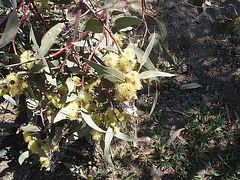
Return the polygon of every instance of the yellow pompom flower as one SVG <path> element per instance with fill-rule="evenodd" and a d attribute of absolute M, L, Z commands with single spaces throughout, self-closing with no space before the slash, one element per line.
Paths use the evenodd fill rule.
<path fill-rule="evenodd" d="M 76 99 L 80 102 L 86 103 L 86 104 L 90 103 L 93 99 L 90 93 L 84 92 L 86 91 L 81 90 L 78 94 L 78 99 Z"/>
<path fill-rule="evenodd" d="M 106 55 L 105 64 L 110 67 L 113 68 L 117 68 L 119 60 L 119 55 L 118 55 L 114 53 L 108 53 L 110 54 Z"/>
<path fill-rule="evenodd" d="M 29 50 L 28 50 L 24 52 L 23 52 L 20 57 L 21 64 L 22 63 L 26 63 L 25 64 L 22 65 L 26 67 L 30 70 L 33 66 L 34 64 L 34 62 L 29 62 L 27 61 L 31 61 L 35 59 L 32 57 L 31 57 L 33 54 L 33 52 Z M 25 62 L 28 62 L 29 63 L 27 63 Z"/>
<path fill-rule="evenodd" d="M 101 141 L 103 138 L 103 133 L 100 132 L 94 129 L 92 129 L 90 133 L 92 135 L 92 139 L 96 141 Z"/>
<path fill-rule="evenodd" d="M 71 109 L 70 110 L 69 115 L 68 113 L 68 118 L 71 120 L 75 120 L 78 116 L 79 102 L 77 100 L 70 102 L 67 106 L 67 108 Z"/>
<path fill-rule="evenodd" d="M 8 74 L 5 80 L 6 80 L 8 88 L 9 94 L 13 97 L 17 94 L 21 95 L 22 93 L 23 95 L 24 88 L 26 88 L 28 86 L 27 83 L 21 76 L 13 72 L 13 73 Z M 19 76 L 19 79 L 18 77 Z"/>
<path fill-rule="evenodd" d="M 128 83 L 132 83 L 133 86 L 135 90 L 139 90 L 143 87 L 142 86 L 139 76 L 139 73 L 136 71 L 130 71 L 126 76 L 126 82 Z"/>
<path fill-rule="evenodd" d="M 29 141 L 28 148 L 31 152 L 35 154 L 39 154 L 39 150 L 41 146 L 41 140 L 40 142 L 37 138 L 33 138 L 33 139 Z"/>
<path fill-rule="evenodd" d="M 40 164 L 45 167 L 47 168 L 51 166 L 53 162 L 52 160 L 51 162 L 51 158 L 45 157 L 40 157 Z"/>
<path fill-rule="evenodd" d="M 132 83 L 122 83 L 118 85 L 117 84 L 116 89 L 115 96 L 116 100 L 121 102 L 124 101 L 129 101 L 133 98 L 136 93 L 136 89 L 135 91 L 133 84 L 132 86 Z"/>

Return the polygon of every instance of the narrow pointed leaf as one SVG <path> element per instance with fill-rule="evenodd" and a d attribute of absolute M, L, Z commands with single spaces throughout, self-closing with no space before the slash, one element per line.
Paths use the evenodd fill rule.
<path fill-rule="evenodd" d="M 137 138 L 131 137 L 123 133 L 119 132 L 115 134 L 114 135 L 114 136 L 120 139 L 127 141 L 137 142 L 139 140 L 135 139 Z"/>
<path fill-rule="evenodd" d="M 47 32 L 43 37 L 41 41 L 40 51 L 39 53 L 43 56 L 45 56 L 51 47 L 55 42 L 57 37 L 62 30 L 65 26 L 65 24 L 63 23 L 59 23 L 54 26 L 48 31 Z"/>
<path fill-rule="evenodd" d="M 201 87 L 201 85 L 197 83 L 188 83 L 190 84 L 186 84 L 180 87 L 182 88 L 179 89 L 195 89 Z"/>
<path fill-rule="evenodd" d="M 17 102 L 10 96 L 6 94 L 2 96 L 4 97 L 3 98 L 8 101 L 14 105 L 17 105 Z"/>
<path fill-rule="evenodd" d="M 81 108 L 81 113 L 82 117 L 87 124 L 94 129 L 100 132 L 106 133 L 107 132 L 103 130 L 95 124 L 91 117 L 87 111 L 88 110 L 86 110 L 83 108 Z"/>
<path fill-rule="evenodd" d="M 31 24 L 30 26 L 30 38 L 32 41 L 37 51 L 38 55 L 42 60 L 42 65 L 45 66 L 43 67 L 48 66 L 46 59 L 43 57 L 45 56 L 40 53 L 40 49 L 34 34 L 34 31 Z M 30 70 L 34 72 L 34 69 L 39 69 L 37 68 L 36 67 L 36 66 L 40 68 L 39 66 L 41 65 L 38 64 L 34 66 L 33 69 Z"/>
<path fill-rule="evenodd" d="M 149 114 L 150 117 L 154 111 L 155 108 L 157 103 L 158 97 L 158 91 L 156 87 L 155 97 L 154 95 L 154 100 L 151 110 Z"/>
<path fill-rule="evenodd" d="M 139 79 L 146 79 L 156 77 L 172 77 L 176 75 L 168 73 L 167 73 L 159 71 L 149 70 L 150 71 L 145 71 L 141 73 L 139 77 L 141 78 Z"/>
<path fill-rule="evenodd" d="M 29 158 L 30 153 L 29 152 L 28 150 L 24 152 L 19 156 L 18 161 L 21 166 L 23 162 L 28 158 Z"/>
<path fill-rule="evenodd" d="M 5 28 L 4 32 L 0 40 L 0 48 L 1 48 L 8 44 L 13 38 L 16 34 L 18 30 L 18 25 L 19 23 L 17 13 L 16 11 L 13 11 L 10 15 L 8 19 L 7 24 Z"/>
<path fill-rule="evenodd" d="M 144 54 L 144 50 L 143 52 L 140 48 L 133 46 L 130 48 L 134 49 L 135 53 L 137 57 L 138 62 L 140 63 L 144 60 L 142 60 Z M 154 65 L 151 61 L 150 58 L 147 58 L 147 61 L 142 65 L 145 67 L 149 70 L 154 70 L 156 69 Z"/>
<path fill-rule="evenodd" d="M 107 160 L 112 167 L 115 168 L 115 167 L 111 159 L 110 152 L 109 153 L 110 147 L 110 146 L 112 139 L 114 135 L 114 132 L 112 128 L 110 127 L 109 127 L 106 133 L 105 138 L 104 154 Z"/>
<path fill-rule="evenodd" d="M 108 67 L 106 67 L 102 65 L 94 63 L 90 61 L 86 60 L 86 62 L 98 72 L 105 78 L 112 82 L 118 83 L 122 83 L 125 82 L 123 73 L 120 71 L 119 70 Z"/>
<path fill-rule="evenodd" d="M 155 39 L 155 35 L 157 34 L 153 33 L 151 40 L 148 45 L 144 54 L 141 63 L 140 61 L 141 68 L 142 66 L 142 65 L 146 63 L 152 50 L 154 43 Z"/>

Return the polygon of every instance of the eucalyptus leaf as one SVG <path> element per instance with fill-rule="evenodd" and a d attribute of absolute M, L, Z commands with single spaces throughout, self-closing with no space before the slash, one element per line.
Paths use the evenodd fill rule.
<path fill-rule="evenodd" d="M 114 135 L 114 136 L 120 139 L 127 141 L 137 142 L 139 140 L 135 139 L 137 138 L 131 137 L 123 133 L 119 132 L 115 134 Z"/>
<path fill-rule="evenodd" d="M 10 96 L 8 94 L 4 94 L 6 95 L 3 95 L 3 98 L 11 103 L 12 103 L 12 104 L 17 106 L 17 102 Z"/>
<path fill-rule="evenodd" d="M 50 68 L 48 67 L 50 66 L 45 66 L 44 68 L 45 72 L 45 76 L 49 83 L 55 86 L 57 86 L 57 81 L 53 74 L 52 73 Z"/>
<path fill-rule="evenodd" d="M 67 119 L 69 112 L 70 114 L 70 109 L 66 107 L 64 107 L 62 108 L 56 112 L 55 113 L 52 117 L 51 120 L 52 123 L 56 123 L 63 120 Z"/>
<path fill-rule="evenodd" d="M 106 133 L 105 138 L 104 155 L 109 163 L 114 169 L 115 167 L 111 159 L 110 152 L 109 153 L 110 147 L 110 145 L 114 135 L 114 132 L 112 128 L 110 127 L 109 127 Z"/>
<path fill-rule="evenodd" d="M 122 83 L 125 82 L 123 73 L 120 71 L 116 69 L 108 67 L 102 66 L 104 65 L 97 64 L 87 60 L 85 60 L 86 62 L 98 72 L 105 78 L 112 82 L 118 83 Z"/>
<path fill-rule="evenodd" d="M 18 19 L 17 12 L 15 11 L 13 11 L 10 15 L 8 19 L 7 24 L 4 31 L 2 36 L 0 40 L 0 48 L 1 48 L 8 44 L 13 38 L 16 34 L 18 30 L 19 21 Z"/>
<path fill-rule="evenodd" d="M 144 52 L 145 51 L 143 51 L 139 48 L 134 46 L 130 47 L 133 49 L 137 57 L 137 59 L 139 63 L 143 62 L 142 57 L 143 59 Z M 156 68 L 152 62 L 151 61 L 149 57 L 148 56 L 147 61 L 142 65 L 145 67 L 149 70 L 155 70 Z"/>
<path fill-rule="evenodd" d="M 28 158 L 29 158 L 30 152 L 28 150 L 24 152 L 19 156 L 18 161 L 20 165 L 22 165 L 24 161 Z"/>
<path fill-rule="evenodd" d="M 96 33 L 102 33 L 103 32 L 103 28 L 102 24 L 99 20 L 95 18 L 92 18 L 88 20 L 86 24 L 87 29 L 88 29 L 93 32 Z"/>
<path fill-rule="evenodd" d="M 154 43 L 156 34 L 154 33 L 153 32 L 151 40 L 148 45 L 146 49 L 142 59 L 140 63 L 140 67 L 142 67 L 142 65 L 146 63 L 152 50 Z"/>
<path fill-rule="evenodd" d="M 43 37 L 41 41 L 41 45 L 39 51 L 39 53 L 42 55 L 40 56 L 45 56 L 51 47 L 56 41 L 56 39 L 59 34 L 63 29 L 65 26 L 65 24 L 63 23 L 58 23 L 49 30 L 47 32 Z"/>
<path fill-rule="evenodd" d="M 53 138 L 52 140 L 52 144 L 53 146 L 57 145 L 60 141 L 62 137 L 62 130 L 63 129 L 59 128 L 56 134 Z"/>
<path fill-rule="evenodd" d="M 180 87 L 182 88 L 179 89 L 196 89 L 200 87 L 201 87 L 201 85 L 197 83 L 188 83 L 190 84 L 186 84 Z"/>
<path fill-rule="evenodd" d="M 145 71 L 143 72 L 139 75 L 140 79 L 146 79 L 156 77 L 172 77 L 176 75 L 164 72 L 153 70 L 148 70 L 150 71 Z"/>
<path fill-rule="evenodd" d="M 32 125 L 30 126 L 25 126 L 21 128 L 23 131 L 37 132 L 40 132 L 42 130 L 37 126 Z"/>
<path fill-rule="evenodd" d="M 81 109 L 81 113 L 82 117 L 87 124 L 92 128 L 100 132 L 105 133 L 107 132 L 101 129 L 101 128 L 96 125 L 89 114 L 86 109 L 82 108 Z"/>
<path fill-rule="evenodd" d="M 114 26 L 113 27 L 118 30 L 126 28 L 130 26 L 131 26 L 142 23 L 144 22 L 140 19 L 135 17 L 122 17 L 117 19 L 116 19 L 114 23 Z"/>
<path fill-rule="evenodd" d="M 149 114 L 150 117 L 154 111 L 155 108 L 157 103 L 158 97 L 158 91 L 156 87 L 155 97 L 154 95 L 154 100 L 151 110 Z"/>
<path fill-rule="evenodd" d="M 91 129 L 89 126 L 85 126 L 87 127 L 84 127 L 78 130 L 72 134 L 67 138 L 67 142 L 74 142 L 80 138 L 85 136 L 90 133 Z"/>

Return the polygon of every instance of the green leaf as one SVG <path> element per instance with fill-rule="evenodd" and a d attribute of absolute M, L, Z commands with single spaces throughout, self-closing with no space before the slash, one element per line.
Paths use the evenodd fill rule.
<path fill-rule="evenodd" d="M 57 86 L 57 81 L 53 74 L 52 73 L 51 68 L 50 70 L 49 66 L 45 66 L 44 68 L 45 72 L 45 76 L 49 83 L 55 86 Z"/>
<path fill-rule="evenodd" d="M 102 66 L 104 65 L 97 64 L 87 60 L 85 60 L 86 62 L 98 72 L 100 73 L 100 75 L 112 82 L 118 83 L 122 83 L 125 82 L 123 73 L 120 71 L 116 69 L 108 67 Z"/>
<path fill-rule="evenodd" d="M 107 132 L 103 130 L 101 128 L 97 126 L 91 118 L 91 117 L 87 111 L 88 110 L 86 110 L 83 108 L 81 108 L 81 113 L 82 117 L 87 124 L 92 128 L 100 132 L 105 133 Z"/>
<path fill-rule="evenodd" d="M 56 123 L 63 120 L 67 119 L 69 112 L 70 114 L 70 109 L 66 107 L 64 107 L 62 108 L 56 112 L 55 113 L 52 117 L 51 120 L 52 123 Z"/>
<path fill-rule="evenodd" d="M 19 21 L 18 20 L 17 12 L 15 11 L 13 11 L 10 15 L 8 19 L 7 24 L 4 31 L 2 36 L 0 40 L 0 48 L 1 48 L 8 44 L 13 38 L 16 34 L 18 30 Z"/>
<path fill-rule="evenodd" d="M 195 89 L 201 87 L 201 85 L 197 83 L 188 83 L 190 84 L 186 84 L 180 87 L 182 88 L 179 89 Z"/>
<path fill-rule="evenodd" d="M 30 38 L 32 41 L 36 49 L 38 54 L 42 60 L 43 64 L 42 62 L 43 67 L 48 66 L 46 59 L 43 57 L 45 56 L 40 53 L 40 49 L 34 34 L 34 31 L 31 24 L 30 26 Z M 38 64 L 34 66 L 32 70 L 31 68 L 31 70 L 33 73 L 36 68 L 38 71 L 35 71 L 38 72 L 40 69 L 38 70 L 38 69 L 36 66 L 40 67 L 39 66 Z M 38 58 L 37 56 L 36 58 Z"/>
<path fill-rule="evenodd" d="M 134 46 L 130 47 L 134 50 L 137 57 L 138 62 L 141 63 L 139 62 L 143 62 L 142 57 L 143 59 L 144 52 L 145 51 L 143 51 L 139 48 Z M 156 68 L 152 62 L 151 62 L 150 58 L 147 58 L 147 60 L 143 66 L 150 70 L 155 70 Z"/>
<path fill-rule="evenodd" d="M 17 102 L 10 96 L 8 94 L 4 94 L 6 95 L 3 95 L 3 98 L 11 103 L 16 106 L 17 106 Z"/>
<path fill-rule="evenodd" d="M 140 19 L 135 17 L 122 17 L 117 19 L 116 19 L 114 23 L 114 28 L 118 30 L 123 29 L 127 27 L 142 23 L 144 22 Z"/>
<path fill-rule="evenodd" d="M 145 71 L 143 72 L 139 75 L 140 79 L 146 79 L 156 77 L 172 77 L 176 75 L 168 73 L 167 73 L 159 71 L 153 70 L 148 70 L 150 71 Z"/>
<path fill-rule="evenodd" d="M 103 32 L 103 28 L 102 24 L 99 20 L 95 18 L 92 18 L 88 20 L 86 24 L 87 29 L 88 29 L 93 32 L 96 33 L 102 33 Z"/>
<path fill-rule="evenodd" d="M 26 99 L 27 107 L 28 109 L 32 110 L 36 110 L 39 105 L 39 101 L 36 99 L 29 98 L 31 97 L 29 96 L 30 97 Z"/>
<path fill-rule="evenodd" d="M 140 67 L 142 67 L 142 65 L 146 63 L 152 50 L 155 39 L 156 34 L 154 33 L 153 32 L 151 40 L 148 45 L 146 49 L 141 62 L 140 63 Z"/>
<path fill-rule="evenodd" d="M 37 132 L 40 132 L 42 130 L 37 126 L 32 125 L 30 126 L 25 126 L 21 128 L 23 131 Z"/>
<path fill-rule="evenodd" d="M 153 104 L 151 110 L 149 114 L 150 117 L 154 111 L 155 108 L 157 103 L 158 97 L 158 91 L 156 87 L 156 90 Z"/>
<path fill-rule="evenodd" d="M 18 161 L 21 166 L 23 162 L 28 158 L 29 158 L 30 152 L 28 150 L 24 152 L 19 156 Z"/>
<path fill-rule="evenodd" d="M 131 141 L 136 142 L 139 140 L 135 139 L 137 138 L 131 137 L 123 133 L 119 132 L 113 135 L 118 138 L 126 141 Z"/>
<path fill-rule="evenodd" d="M 68 88 L 68 93 L 71 93 L 75 88 L 75 84 L 73 80 L 71 79 L 73 78 L 67 78 L 66 83 L 66 84 Z"/>
<path fill-rule="evenodd" d="M 0 0 L 0 7 L 9 7 L 7 8 L 11 7 L 11 4 L 9 0 Z"/>
<path fill-rule="evenodd" d="M 160 18 L 156 18 L 158 19 L 156 20 L 158 24 L 158 29 L 157 33 L 156 38 L 157 39 L 160 41 L 162 46 L 164 46 L 164 48 L 168 50 L 169 48 L 168 42 L 167 31 L 165 24 Z"/>
<path fill-rule="evenodd" d="M 115 167 L 111 159 L 110 152 L 109 154 L 110 145 L 114 135 L 114 132 L 112 128 L 110 127 L 109 127 L 106 133 L 105 138 L 104 154 L 104 155 L 109 163 L 114 169 Z"/>
<path fill-rule="evenodd" d="M 74 142 L 80 138 L 85 136 L 90 133 L 91 129 L 89 126 L 85 126 L 87 127 L 84 127 L 80 129 L 72 134 L 67 138 L 67 142 Z"/>
<path fill-rule="evenodd" d="M 56 39 L 59 34 L 65 26 L 65 24 L 63 23 L 58 23 L 49 30 L 47 32 L 43 37 L 41 41 L 41 45 L 39 51 L 39 53 L 42 55 L 40 56 L 45 56 L 51 47 L 56 41 Z"/>
<path fill-rule="evenodd" d="M 125 14 L 124 13 L 124 12 L 118 10 L 114 10 L 110 13 L 113 15 Z"/>
<path fill-rule="evenodd" d="M 104 4 L 104 8 L 107 9 L 111 8 L 113 6 L 117 3 L 118 0 L 105 0 Z"/>
<path fill-rule="evenodd" d="M 59 128 L 56 134 L 53 138 L 52 140 L 52 144 L 53 146 L 57 145 L 60 141 L 62 137 L 62 130 L 63 129 Z"/>

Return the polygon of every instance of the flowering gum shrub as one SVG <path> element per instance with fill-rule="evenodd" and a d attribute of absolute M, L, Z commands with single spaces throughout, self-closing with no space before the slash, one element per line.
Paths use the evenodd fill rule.
<path fill-rule="evenodd" d="M 28 150 L 23 152 L 19 158 L 21 165 L 28 157 L 39 157 L 38 161 L 41 165 L 49 170 L 55 168 L 57 163 L 64 162 L 64 155 L 69 146 L 84 135 L 92 138 L 88 141 L 101 142 L 105 156 L 110 165 L 114 167 L 109 152 L 110 145 L 113 138 L 117 138 L 129 141 L 137 141 L 137 139 L 125 133 L 132 130 L 138 116 L 135 104 L 137 97 L 137 92 L 143 88 L 143 83 L 152 80 L 159 81 L 160 77 L 172 77 L 172 74 L 161 72 L 156 68 L 156 56 L 152 55 L 153 59 L 149 56 L 153 48 L 162 53 L 171 64 L 172 59 L 167 50 L 166 31 L 163 23 L 157 19 L 153 17 L 159 25 L 159 29 L 152 33 L 148 30 L 146 22 L 136 17 L 125 16 L 123 12 L 115 10 L 109 10 L 117 1 L 92 1 L 80 0 L 80 2 L 59 0 L 19 1 L 13 0 L 5 5 L 6 13 L 9 12 L 8 19 L 0 40 L 2 67 L 0 85 L 0 95 L 6 100 L 18 106 L 19 96 L 25 96 L 28 112 L 28 118 L 26 124 L 20 128 L 25 141 L 28 145 Z M 61 7 L 70 2 L 78 7 L 75 22 L 71 23 L 66 20 L 66 11 L 61 11 L 52 15 L 49 22 L 43 18 L 54 11 L 59 3 Z M 132 26 L 137 27 L 145 24 L 146 34 L 150 33 L 148 45 L 144 47 L 146 36 L 141 37 L 138 41 L 131 42 L 132 35 Z M 156 98 L 151 113 L 156 104 Z M 23 34 L 23 29 L 28 35 Z M 89 15 L 82 20 L 89 12 Z M 113 16 L 115 20 L 112 23 Z"/>

